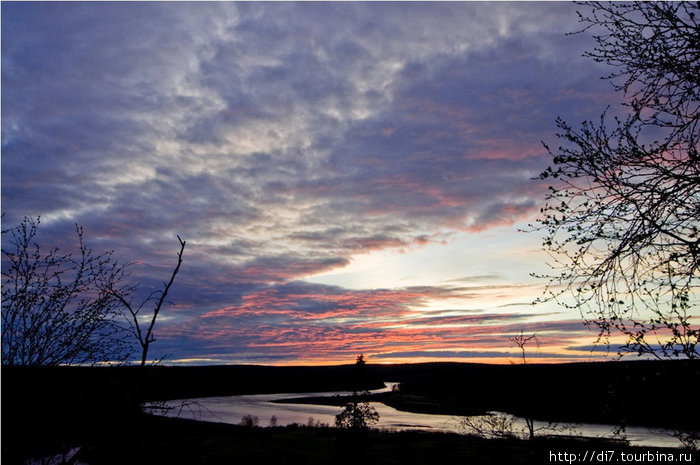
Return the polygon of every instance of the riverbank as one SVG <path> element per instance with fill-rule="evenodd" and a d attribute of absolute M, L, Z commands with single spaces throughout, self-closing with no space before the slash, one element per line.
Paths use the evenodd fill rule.
<path fill-rule="evenodd" d="M 337 453 L 312 444 L 324 435 L 339 435 L 338 429 L 320 430 L 261 429 L 252 433 L 235 426 L 190 423 L 175 419 L 156 419 L 142 413 L 138 405 L 148 401 L 243 394 L 351 390 L 355 387 L 351 365 L 330 367 L 271 367 L 249 366 L 175 367 L 114 367 L 2 368 L 2 463 L 22 463 L 27 456 L 39 457 L 80 445 L 100 457 L 89 464 L 111 463 L 109 457 L 136 456 L 151 448 L 172 462 L 144 461 L 139 463 L 232 463 L 224 459 L 233 447 L 252 460 L 259 452 L 252 445 L 258 443 L 263 451 L 292 450 L 295 443 L 317 457 L 312 461 L 291 463 L 325 463 Z M 399 409 L 428 413 L 465 414 L 465 409 L 531 412 L 539 418 L 602 418 L 633 424 L 633 420 L 678 428 L 697 427 L 698 403 L 681 395 L 688 386 L 697 386 L 700 379 L 700 364 L 688 362 L 618 362 L 581 364 L 509 366 L 445 363 L 405 365 L 368 365 L 365 389 L 380 388 L 382 379 L 401 382 L 401 392 L 388 394 L 382 401 Z M 398 454 L 407 447 L 402 442 L 420 441 L 415 457 L 430 449 L 429 443 L 461 451 L 463 436 L 394 436 L 370 432 L 380 457 Z M 486 453 L 503 458 L 500 451 L 516 448 L 510 451 L 516 456 L 529 446 L 516 441 L 507 447 L 489 442 L 471 443 Z M 190 447 L 188 454 L 202 454 L 212 460 L 197 462 L 180 461 L 176 449 Z M 190 434 L 199 439 L 186 446 L 182 444 Z M 340 437 L 333 436 L 332 443 L 341 450 Z M 120 463 L 138 463 L 133 460 L 125 460 Z"/>

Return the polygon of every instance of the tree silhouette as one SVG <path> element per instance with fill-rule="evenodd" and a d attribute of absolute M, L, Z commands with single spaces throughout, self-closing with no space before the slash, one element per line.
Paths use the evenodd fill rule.
<path fill-rule="evenodd" d="M 336 417 L 336 427 L 354 430 L 363 430 L 369 428 L 378 422 L 379 416 L 375 408 L 368 403 L 360 401 L 360 396 L 367 395 L 370 393 L 363 390 L 365 381 L 366 371 L 366 362 L 362 354 L 356 358 L 356 362 L 353 368 L 354 388 L 352 397 L 350 402 L 346 403 L 341 412 Z"/>
<path fill-rule="evenodd" d="M 369 428 L 378 422 L 379 415 L 374 408 L 368 402 L 359 402 L 356 395 L 353 401 L 346 404 L 340 414 L 336 415 L 336 427 L 354 430 L 363 430 Z"/>
<path fill-rule="evenodd" d="M 186 244 L 178 234 L 177 238 L 181 247 L 177 254 L 177 263 L 171 274 L 169 281 L 164 283 L 162 289 L 154 291 L 138 305 L 134 302 L 133 295 L 139 284 L 122 286 L 120 284 L 124 277 L 124 269 L 120 275 L 115 275 L 118 279 L 104 282 L 102 286 L 105 291 L 119 301 L 125 310 L 132 332 L 137 339 L 141 348 L 141 366 L 145 366 L 150 345 L 155 341 L 154 328 L 161 309 L 179 271 L 183 260 L 183 255 Z M 143 307 L 150 302 L 153 302 L 153 309 L 145 320 L 148 324 L 144 327 L 144 322 L 141 318 Z"/>
<path fill-rule="evenodd" d="M 527 364 L 526 357 L 526 346 L 531 342 L 529 341 L 534 341 L 538 348 L 540 347 L 540 342 L 535 332 L 529 336 L 525 336 L 523 331 L 519 332 L 521 333 L 508 338 L 509 340 L 521 350 L 522 360 L 522 365 Z"/>
<path fill-rule="evenodd" d="M 553 157 L 553 164 L 541 173 L 540 178 L 553 180 L 537 229 L 546 231 L 543 246 L 553 258 L 554 275 L 546 275 L 549 285 L 543 300 L 553 299 L 568 307 L 580 310 L 586 322 L 599 330 L 598 342 L 609 343 L 611 334 L 623 334 L 627 340 L 618 353 L 649 354 L 657 358 L 682 356 L 696 359 L 699 329 L 691 323 L 696 306 L 700 237 L 700 167 L 698 155 L 700 91 L 700 28 L 698 24 L 700 4 L 684 2 L 653 2 L 603 3 L 581 3 L 585 13 L 578 13 L 585 31 L 593 31 L 597 46 L 585 55 L 611 66 L 614 71 L 606 77 L 625 98 L 626 118 L 608 118 L 609 109 L 602 113 L 599 123 L 584 122 L 578 130 L 561 119 L 557 120 L 558 136 L 562 144 L 557 150 L 547 149 Z"/>
<path fill-rule="evenodd" d="M 521 329 L 521 332 L 509 338 L 509 340 L 521 350 L 522 360 L 522 365 L 527 365 L 526 352 L 526 347 L 532 340 L 536 344 L 539 350 L 540 345 L 540 341 L 537 336 L 536 332 L 526 336 Z M 523 417 L 526 423 L 529 440 L 534 440 L 535 434 L 535 419 L 532 410 L 528 405 L 528 398 L 522 398 L 521 402 L 524 409 Z M 518 397 L 523 397 L 523 391 L 519 391 Z M 526 389 L 524 395 L 529 396 L 529 389 Z"/>
<path fill-rule="evenodd" d="M 11 235 L 8 240 L 3 240 L 2 303 L 2 364 L 7 365 L 51 365 L 91 364 L 103 362 L 124 362 L 129 355 L 128 332 L 118 324 L 119 300 L 100 286 L 101 281 L 120 282 L 124 267 L 114 260 L 111 251 L 96 255 L 83 243 L 83 229 L 77 225 L 78 254 L 64 253 L 56 247 L 44 253 L 36 241 L 40 219 L 25 218 L 18 226 L 2 233 Z"/>

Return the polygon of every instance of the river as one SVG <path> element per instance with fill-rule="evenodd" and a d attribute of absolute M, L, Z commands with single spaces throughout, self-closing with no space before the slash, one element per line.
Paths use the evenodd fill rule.
<path fill-rule="evenodd" d="M 258 426 L 284 426 L 294 424 L 317 426 L 335 424 L 335 417 L 340 411 L 340 407 L 309 404 L 275 403 L 276 400 L 310 397 L 324 397 L 350 395 L 350 392 L 311 392 L 301 393 L 260 394 L 201 398 L 149 403 L 143 406 L 144 410 L 152 414 L 206 421 L 233 424 L 240 424 L 245 416 L 256 417 Z M 419 430 L 464 433 L 460 416 L 425 414 L 400 411 L 379 402 L 370 402 L 379 414 L 379 421 L 374 428 L 386 430 Z M 547 435 L 572 435 L 586 437 L 612 438 L 614 428 L 609 425 L 559 423 L 552 427 L 545 422 L 535 422 L 536 434 Z M 650 447 L 682 447 L 680 441 L 665 431 L 641 427 L 628 427 L 623 435 L 632 445 Z M 516 417 L 512 430 L 524 438 L 526 430 L 525 420 Z M 370 392 L 375 393 L 390 391 L 396 383 L 387 382 L 384 388 Z"/>

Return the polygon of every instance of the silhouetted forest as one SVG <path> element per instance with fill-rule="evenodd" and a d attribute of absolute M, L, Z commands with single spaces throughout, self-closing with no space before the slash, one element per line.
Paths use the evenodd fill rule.
<path fill-rule="evenodd" d="M 192 435 L 187 454 L 196 454 L 217 446 L 205 454 L 221 454 L 220 460 L 269 448 L 292 449 L 295 440 L 303 444 L 329 434 L 336 441 L 350 441 L 338 431 L 299 431 L 288 428 L 261 429 L 254 433 L 232 425 L 217 425 L 148 416 L 138 406 L 145 401 L 257 393 L 329 391 L 355 389 L 352 365 L 325 367 L 216 366 L 200 367 L 2 367 L 2 441 L 3 463 L 21 463 L 26 456 L 39 456 L 77 445 L 91 445 L 85 449 L 103 458 L 90 463 L 116 463 L 104 457 L 123 457 L 130 452 L 144 455 L 137 463 L 164 463 L 143 452 L 153 446 L 172 459 L 185 435 Z M 551 365 L 490 365 L 451 363 L 437 363 L 394 365 L 367 365 L 364 389 L 381 388 L 383 380 L 401 382 L 400 392 L 380 394 L 379 400 L 402 410 L 460 415 L 477 414 L 486 410 L 497 410 L 549 420 L 696 428 L 700 409 L 690 394 L 673 391 L 675 385 L 697 386 L 700 379 L 700 364 L 692 361 L 637 362 L 586 363 Z M 386 433 L 370 432 L 379 450 L 401 449 L 404 442 L 426 441 L 416 459 L 438 443 L 453 450 L 441 452 L 446 459 L 464 449 L 466 438 L 456 435 L 401 433 L 389 440 Z M 508 449 L 513 453 L 523 447 L 516 441 L 508 446 L 479 445 L 493 452 L 494 464 Z M 317 455 L 315 464 L 339 453 L 319 445 L 306 452 Z M 223 452 L 232 447 L 228 440 L 246 446 L 228 456 Z M 310 458 L 298 457 L 301 463 Z"/>

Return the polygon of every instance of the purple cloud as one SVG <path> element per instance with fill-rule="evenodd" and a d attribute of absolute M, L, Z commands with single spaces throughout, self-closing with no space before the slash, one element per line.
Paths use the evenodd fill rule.
<path fill-rule="evenodd" d="M 293 292 L 304 277 L 347 267 L 359 253 L 435 245 L 460 232 L 479 234 L 529 218 L 539 207 L 543 186 L 531 180 L 549 161 L 539 141 L 551 139 L 555 117 L 590 118 L 611 98 L 611 90 L 597 79 L 601 70 L 579 56 L 591 42 L 585 35 L 566 37 L 562 34 L 576 29 L 575 7 L 568 4 L 394 3 L 201 3 L 10 3 L 2 7 L 2 201 L 7 225 L 40 214 L 46 241 L 62 246 L 75 221 L 85 226 L 87 243 L 97 249 L 114 249 L 145 290 L 159 286 L 174 260 L 176 233 L 188 241 L 184 265 L 172 295 L 171 319 L 163 322 L 171 339 L 162 348 L 182 356 L 203 352 L 213 359 L 275 360 L 275 349 L 236 328 L 212 328 L 202 316 L 227 308 L 241 308 L 273 287 L 298 314 L 337 310 L 349 298 L 381 297 L 384 290 L 326 290 L 328 299 L 307 299 Z M 322 334 L 351 351 L 347 333 L 368 329 L 339 321 L 335 327 L 309 325 L 296 317 L 288 320 L 251 313 L 239 316 L 263 336 L 285 329 L 288 343 L 299 333 L 299 352 Z M 414 310 L 423 300 L 406 289 L 386 293 L 381 314 Z M 392 343 L 385 330 L 359 342 L 368 348 Z M 431 299 L 442 299 L 445 288 L 428 292 Z"/>

